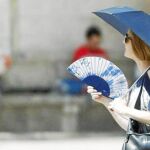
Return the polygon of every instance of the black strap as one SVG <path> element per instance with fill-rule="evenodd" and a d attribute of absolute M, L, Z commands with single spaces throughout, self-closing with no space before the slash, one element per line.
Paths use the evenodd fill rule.
<path fill-rule="evenodd" d="M 148 133 L 149 132 L 146 125 L 137 121 L 133 119 L 130 119 L 130 121 L 132 128 L 129 129 L 132 129 L 134 132 L 139 133 Z M 144 76 L 143 76 L 140 89 L 139 94 L 137 100 L 135 104 L 135 107 L 133 107 L 139 110 L 141 110 L 141 99 L 142 91 L 144 83 L 144 78 L 145 80 Z"/>
<path fill-rule="evenodd" d="M 132 128 L 131 128 L 134 132 L 138 133 L 141 132 L 140 129 L 141 131 L 140 127 L 140 123 L 137 121 L 133 119 L 130 119 Z M 138 97 L 136 101 L 134 109 L 135 108 L 139 110 L 141 110 L 141 97 L 143 85 L 143 82 L 142 82 L 139 93 Z"/>
<path fill-rule="evenodd" d="M 139 110 L 141 110 L 141 98 L 142 92 L 144 81 L 142 78 L 142 83 L 140 89 L 138 97 L 136 101 L 134 109 L 135 108 Z"/>

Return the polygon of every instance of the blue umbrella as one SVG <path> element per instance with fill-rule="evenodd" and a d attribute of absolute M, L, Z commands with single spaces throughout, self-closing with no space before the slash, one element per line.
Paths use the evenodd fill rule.
<path fill-rule="evenodd" d="M 133 31 L 136 35 L 137 35 L 146 43 L 150 46 L 150 15 L 142 11 L 136 10 L 132 8 L 126 7 L 113 7 L 111 8 L 110 8 L 102 10 L 95 12 L 94 13 L 105 21 L 111 25 L 122 34 L 125 35 L 128 31 L 129 30 Z"/>

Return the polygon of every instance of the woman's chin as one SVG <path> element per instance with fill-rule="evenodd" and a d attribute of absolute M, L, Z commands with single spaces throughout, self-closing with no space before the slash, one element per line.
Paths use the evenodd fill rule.
<path fill-rule="evenodd" d="M 128 58 L 129 57 L 125 54 L 127 53 L 124 53 L 124 57 Z"/>
<path fill-rule="evenodd" d="M 132 59 L 131 56 L 130 56 L 125 53 L 124 56 L 125 57 L 129 59 Z"/>

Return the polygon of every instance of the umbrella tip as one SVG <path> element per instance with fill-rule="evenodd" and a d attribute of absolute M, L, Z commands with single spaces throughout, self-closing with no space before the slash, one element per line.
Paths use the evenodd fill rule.
<path fill-rule="evenodd" d="M 120 6 L 118 7 L 114 7 L 103 9 L 99 11 L 96 11 L 98 12 L 103 13 L 112 14 L 110 15 L 117 13 L 129 12 L 134 11 L 138 11 L 135 9 L 130 7 L 124 6 Z M 95 12 L 92 13 L 96 14 L 97 13 Z"/>

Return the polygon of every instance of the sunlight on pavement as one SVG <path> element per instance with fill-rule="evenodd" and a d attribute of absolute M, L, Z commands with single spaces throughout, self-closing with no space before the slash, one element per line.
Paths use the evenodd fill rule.
<path fill-rule="evenodd" d="M 99 136 L 93 137 L 95 136 L 89 137 L 82 137 L 62 139 L 43 140 L 8 140 L 0 141 L 0 146 L 1 150 L 111 150 L 121 150 L 121 147 L 123 142 L 123 138 L 118 136 L 106 135 L 108 136 Z"/>

